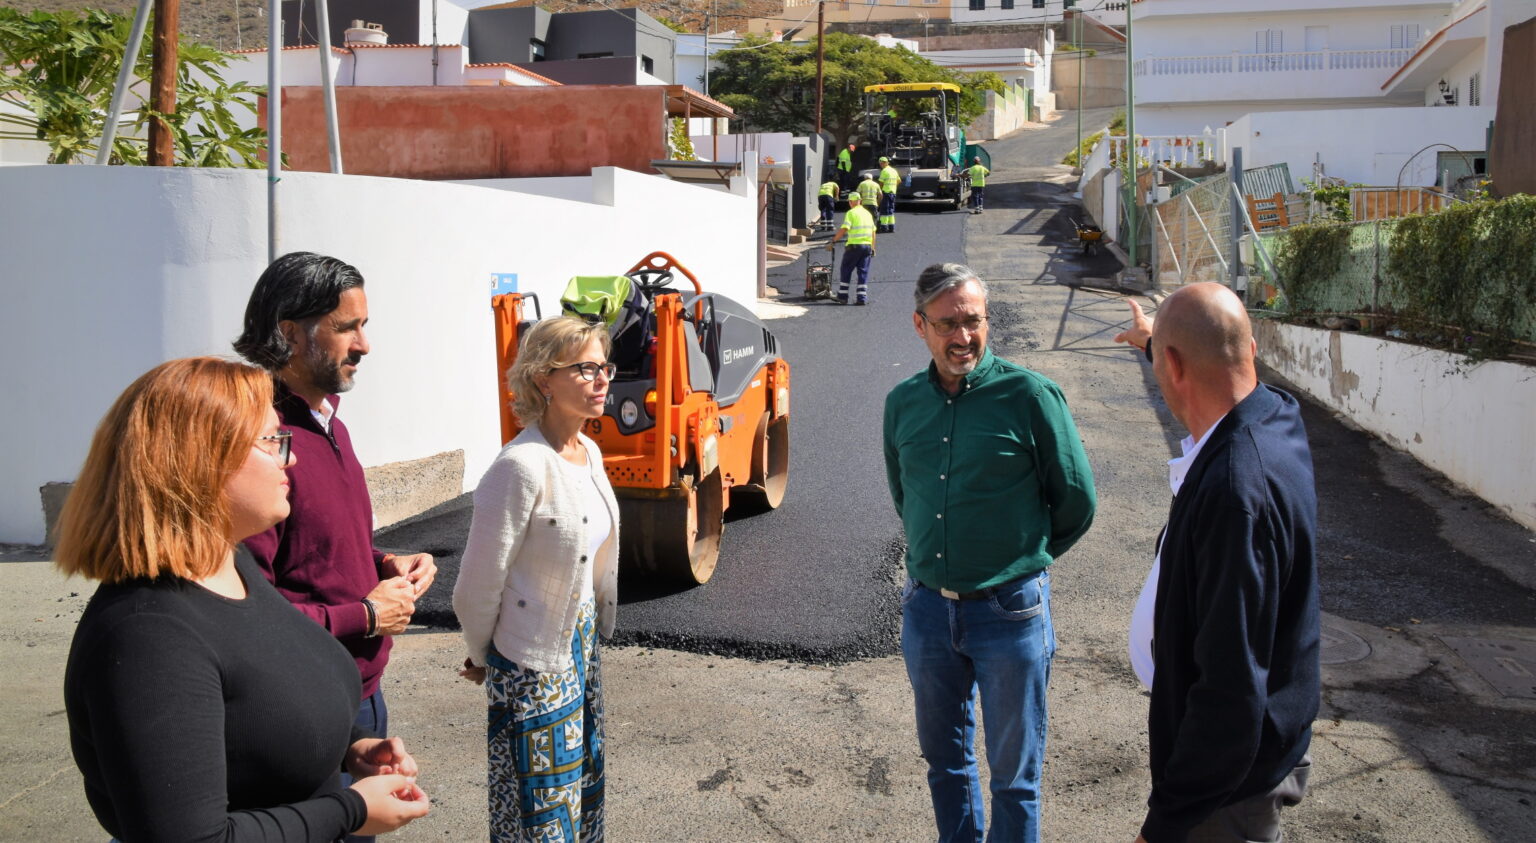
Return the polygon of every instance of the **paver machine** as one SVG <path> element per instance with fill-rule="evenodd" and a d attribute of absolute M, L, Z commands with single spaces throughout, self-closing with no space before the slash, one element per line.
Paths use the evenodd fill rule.
<path fill-rule="evenodd" d="M 621 510 L 620 555 L 622 572 L 692 585 L 707 582 L 717 566 L 725 510 L 757 512 L 778 508 L 788 486 L 790 369 L 773 334 L 745 305 L 705 290 L 695 275 L 665 252 L 653 252 L 622 276 L 604 280 L 628 283 L 615 310 L 585 316 L 609 320 L 616 374 L 610 385 L 604 416 L 587 421 L 583 431 L 598 443 Z M 520 338 L 542 314 L 535 295 L 512 293 L 494 297 L 500 418 L 503 444 L 520 432 L 506 375 L 516 358 Z M 565 302 L 581 280 L 574 278 Z"/>
<path fill-rule="evenodd" d="M 862 156 L 865 170 L 879 171 L 879 157 L 886 156 L 902 176 L 895 200 L 900 204 L 945 206 L 958 209 L 968 196 L 968 180 L 962 171 L 978 156 L 990 170 L 990 155 L 982 146 L 969 144 L 959 121 L 961 88 L 951 82 L 923 82 L 870 85 L 864 88 L 867 147 Z"/>

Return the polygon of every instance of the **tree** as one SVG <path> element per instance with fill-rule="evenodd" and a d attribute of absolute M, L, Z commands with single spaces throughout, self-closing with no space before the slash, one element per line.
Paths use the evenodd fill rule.
<path fill-rule="evenodd" d="M 0 100 L 20 112 L 0 111 L 0 139 L 44 140 L 50 147 L 50 163 L 76 163 L 96 154 L 132 23 L 128 17 L 97 11 L 22 14 L 11 8 L 0 8 Z M 266 150 L 266 133 L 258 128 L 241 128 L 237 115 L 241 108 L 254 115 L 262 88 L 224 81 L 218 71 L 228 66 L 229 56 L 213 47 L 182 39 L 179 44 L 176 114 L 154 115 L 143 97 L 130 91 L 127 103 L 136 104 L 132 127 L 114 139 L 110 161 L 119 164 L 142 164 L 146 162 L 148 121 L 153 115 L 166 118 L 173 134 L 178 164 L 187 166 L 260 168 L 266 165 L 258 156 Z M 134 87 L 143 89 L 151 74 L 151 55 L 142 47 L 134 71 Z"/>
<path fill-rule="evenodd" d="M 984 112 L 984 91 L 1005 89 L 1001 79 L 994 73 L 965 74 L 940 66 L 905 49 L 885 47 L 870 39 L 842 33 L 828 33 L 825 38 L 823 126 L 839 145 L 847 142 L 863 129 L 863 90 L 867 85 L 912 82 L 952 82 L 961 86 L 960 123 L 966 125 Z M 711 93 L 742 115 L 752 130 L 803 133 L 815 130 L 816 45 L 773 42 L 750 36 L 737 48 L 717 53 L 723 67 L 711 75 Z"/>

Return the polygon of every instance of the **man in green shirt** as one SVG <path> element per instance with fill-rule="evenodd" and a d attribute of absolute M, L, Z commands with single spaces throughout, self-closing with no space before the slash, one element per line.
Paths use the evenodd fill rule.
<path fill-rule="evenodd" d="M 980 214 L 983 210 L 985 185 L 985 179 L 991 172 L 982 164 L 979 156 L 973 159 L 973 165 L 966 170 L 969 178 L 971 189 L 971 205 L 973 214 Z"/>
<path fill-rule="evenodd" d="M 902 596 L 902 649 L 914 694 L 919 745 L 929 767 L 928 780 L 940 840 L 981 841 L 985 815 L 973 745 L 976 691 L 985 717 L 986 752 L 991 774 L 991 827 L 984 839 L 1035 842 L 1039 836 L 1040 780 L 1046 733 L 1046 687 L 1056 642 L 1049 607 L 1049 565 L 1068 550 L 1091 526 L 1096 504 L 1091 470 L 1059 387 L 1046 377 L 995 356 L 987 347 L 987 286 L 969 268 L 954 262 L 927 267 L 917 280 L 913 326 L 933 356 L 928 369 L 898 384 L 887 396 L 884 415 L 884 452 L 890 491 L 907 536 L 907 581 Z"/>

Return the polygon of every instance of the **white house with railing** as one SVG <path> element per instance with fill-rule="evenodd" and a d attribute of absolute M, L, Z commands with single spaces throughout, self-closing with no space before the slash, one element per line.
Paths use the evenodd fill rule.
<path fill-rule="evenodd" d="M 1073 8 L 1073 0 L 948 0 L 950 19 L 956 24 L 974 24 L 1053 23 L 1063 20 L 1065 9 Z M 914 8 L 921 8 L 929 0 L 908 0 Z M 879 0 L 887 4 L 893 0 Z"/>
<path fill-rule="evenodd" d="M 1384 94 L 1382 86 L 1447 19 L 1454 4 L 1448 0 L 1301 0 L 1280 4 L 1267 0 L 1138 0 L 1133 7 L 1133 60 L 1138 134 L 1169 135 L 1200 133 L 1207 125 L 1218 129 L 1252 112 L 1348 109 L 1422 104 L 1418 91 Z"/>

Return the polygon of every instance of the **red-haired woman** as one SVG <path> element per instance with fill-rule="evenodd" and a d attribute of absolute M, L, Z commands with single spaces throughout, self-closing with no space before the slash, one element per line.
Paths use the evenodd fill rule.
<path fill-rule="evenodd" d="M 269 528 L 288 514 L 286 468 L 292 464 L 286 432 L 279 431 L 268 374 L 243 364 L 212 358 L 192 358 L 163 363 L 131 384 L 103 418 L 59 524 L 57 563 L 62 571 L 100 581 L 74 636 L 65 676 L 65 696 L 73 753 L 83 775 L 89 804 L 104 828 L 120 841 L 231 840 L 335 841 L 350 833 L 376 834 L 391 831 L 427 813 L 430 803 L 414 782 L 416 764 L 399 741 L 353 732 L 360 678 L 350 656 L 336 640 L 293 608 L 265 579 L 238 541 Z M 350 789 L 339 784 L 343 768 L 360 778 Z"/>

